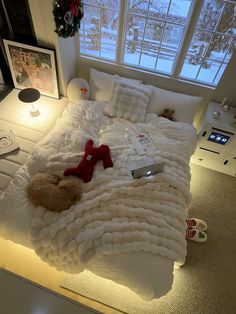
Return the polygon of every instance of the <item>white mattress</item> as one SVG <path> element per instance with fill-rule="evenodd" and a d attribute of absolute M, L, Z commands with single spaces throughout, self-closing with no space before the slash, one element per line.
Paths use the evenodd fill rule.
<path fill-rule="evenodd" d="M 159 297 L 165 294 L 171 289 L 173 278 L 173 272 L 174 262 L 170 259 L 149 253 L 141 252 L 134 252 L 130 253 L 124 253 L 113 256 L 93 257 L 88 264 L 87 269 L 100 276 L 113 280 L 118 283 L 127 285 L 127 286 L 145 299 L 151 299 Z M 31 222 L 32 208 L 23 204 L 20 208 L 16 208 L 11 212 L 6 212 L 4 208 L 0 208 L 0 216 L 2 220 L 0 222 L 0 234 L 5 238 L 32 248 L 27 232 Z M 17 160 L 14 171 L 10 170 L 12 161 L 6 158 L 2 161 L 9 164 L 7 167 L 2 166 L 1 176 L 9 178 L 8 181 L 14 176 L 15 172 L 28 156 L 35 143 L 43 137 L 53 124 L 53 122 L 45 124 L 39 132 L 35 126 L 27 127 L 23 124 L 19 124 L 16 112 L 20 110 L 21 104 L 17 102 L 16 110 L 12 110 L 12 115 L 8 113 L 7 117 L 3 122 L 7 128 L 11 127 L 18 137 L 20 142 L 22 138 L 31 144 L 31 148 L 26 151 L 27 156 L 22 161 L 22 163 Z M 9 112 L 6 104 L 2 110 Z M 3 185 L 5 189 L 7 184 Z M 19 129 L 21 132 L 17 133 Z M 32 138 L 30 135 L 32 132 Z"/>

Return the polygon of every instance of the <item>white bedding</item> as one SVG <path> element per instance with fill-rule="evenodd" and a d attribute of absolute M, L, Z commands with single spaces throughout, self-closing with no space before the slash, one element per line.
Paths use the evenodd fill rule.
<path fill-rule="evenodd" d="M 165 293 L 170 289 L 172 280 L 173 262 L 184 263 L 186 252 L 186 243 L 184 239 L 186 210 L 190 201 L 189 186 L 190 177 L 189 166 L 189 159 L 195 148 L 196 142 L 196 132 L 190 124 L 177 123 L 149 114 L 146 123 L 133 123 L 120 119 L 111 119 L 103 115 L 102 104 L 82 100 L 79 104 L 70 103 L 56 126 L 36 148 L 24 167 L 19 170 L 1 200 L 0 209 L 2 220 L 0 226 L 4 236 L 18 242 L 14 234 L 14 227 L 21 225 L 14 217 L 22 217 L 22 232 L 26 230 L 31 231 L 24 239 L 24 244 L 33 247 L 42 259 L 60 269 L 75 273 L 85 268 L 126 285 L 147 298 L 153 298 Z M 76 165 L 83 151 L 85 142 L 92 137 L 96 145 L 106 144 L 110 146 L 114 167 L 104 170 L 100 164 L 96 166 L 92 181 L 84 186 L 85 190 L 81 202 L 60 214 L 48 212 L 42 207 L 35 208 L 28 200 L 25 191 L 30 176 L 39 170 L 61 173 L 65 168 Z M 125 163 L 134 158 L 139 158 L 129 146 L 127 136 L 140 131 L 148 132 L 158 149 L 150 154 L 156 161 L 164 160 L 166 164 L 163 173 L 147 178 L 132 180 L 125 169 Z M 163 288 L 157 287 L 157 280 L 163 281 Z M 164 279 L 159 277 L 166 272 L 166 289 Z M 163 265 L 156 270 L 154 266 L 159 264 Z M 118 274 L 119 270 L 123 270 L 123 276 Z M 111 270 L 106 273 L 109 264 Z"/>

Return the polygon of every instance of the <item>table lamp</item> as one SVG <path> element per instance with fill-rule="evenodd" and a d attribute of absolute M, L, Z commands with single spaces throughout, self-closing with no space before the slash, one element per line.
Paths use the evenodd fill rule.
<path fill-rule="evenodd" d="M 25 103 L 31 103 L 30 115 L 35 117 L 39 115 L 40 113 L 39 109 L 34 106 L 36 105 L 32 104 L 40 98 L 40 93 L 37 89 L 33 88 L 26 88 L 22 90 L 21 90 L 18 95 L 19 100 Z"/>

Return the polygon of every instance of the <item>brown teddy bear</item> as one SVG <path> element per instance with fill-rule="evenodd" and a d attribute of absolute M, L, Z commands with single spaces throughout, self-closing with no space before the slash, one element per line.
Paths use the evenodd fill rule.
<path fill-rule="evenodd" d="M 171 109 L 165 109 L 162 113 L 157 116 L 162 117 L 163 117 L 168 119 L 172 121 L 175 121 L 174 116 L 175 111 Z"/>
<path fill-rule="evenodd" d="M 27 190 L 28 195 L 31 201 L 36 205 L 41 205 L 48 209 L 53 211 L 60 212 L 67 209 L 72 205 L 76 203 L 81 197 L 82 191 L 82 187 L 81 180 L 77 178 L 73 177 L 69 177 L 65 179 L 61 179 L 59 176 L 46 173 L 40 172 L 33 175 L 28 185 Z"/>

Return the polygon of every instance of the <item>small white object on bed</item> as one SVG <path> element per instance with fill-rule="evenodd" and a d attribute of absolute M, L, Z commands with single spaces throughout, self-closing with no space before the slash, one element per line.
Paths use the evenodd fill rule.
<path fill-rule="evenodd" d="M 67 90 L 67 95 L 68 99 L 72 102 L 75 102 L 81 100 L 86 100 L 90 98 L 90 88 L 88 83 L 85 79 L 81 78 L 74 78 L 68 83 Z"/>

